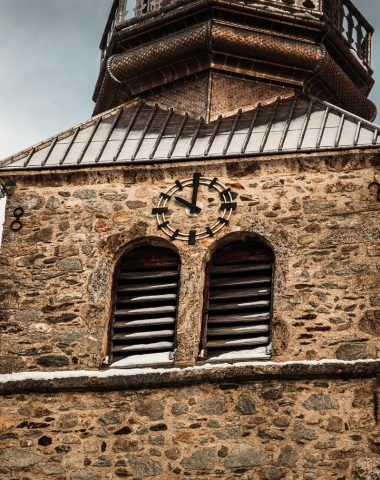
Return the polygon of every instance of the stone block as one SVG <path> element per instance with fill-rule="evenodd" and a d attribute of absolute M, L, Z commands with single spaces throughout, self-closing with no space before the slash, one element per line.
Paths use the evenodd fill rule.
<path fill-rule="evenodd" d="M 146 477 L 162 475 L 163 471 L 160 465 L 152 460 L 146 455 L 141 455 L 139 456 L 131 454 L 127 456 L 128 462 L 133 474 L 135 477 L 144 478 Z"/>
<path fill-rule="evenodd" d="M 209 471 L 213 469 L 215 464 L 216 458 L 216 448 L 210 447 L 199 449 L 195 449 L 190 457 L 184 458 L 180 463 L 186 470 L 193 471 Z"/>
<path fill-rule="evenodd" d="M 264 464 L 266 460 L 265 454 L 263 450 L 248 444 L 236 444 L 232 449 L 225 461 L 225 467 L 229 469 L 239 468 L 246 467 L 255 467 L 260 466 Z"/>

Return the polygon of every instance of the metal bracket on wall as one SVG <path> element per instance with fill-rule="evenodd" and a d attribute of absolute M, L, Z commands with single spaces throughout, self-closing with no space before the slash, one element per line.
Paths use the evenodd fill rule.
<path fill-rule="evenodd" d="M 368 188 L 371 190 L 371 189 L 375 190 L 374 186 L 377 190 L 377 201 L 380 201 L 380 183 L 376 178 L 374 181 L 370 183 Z"/>
<path fill-rule="evenodd" d="M 13 215 L 15 219 L 11 224 L 10 227 L 11 230 L 16 233 L 20 231 L 23 227 L 23 225 L 21 221 L 21 219 L 24 214 L 24 209 L 21 207 L 19 207 L 14 210 Z"/>
<path fill-rule="evenodd" d="M 205 361 L 205 351 L 206 350 L 202 349 L 199 354 L 197 358 L 198 361 Z"/>
<path fill-rule="evenodd" d="M 8 189 L 16 186 L 16 182 L 13 180 L 6 180 L 0 179 L 0 199 L 4 198 L 9 192 Z"/>
<path fill-rule="evenodd" d="M 105 369 L 109 368 L 109 356 L 107 355 L 104 359 L 102 363 L 102 368 Z"/>
<path fill-rule="evenodd" d="M 169 356 L 169 360 L 171 361 L 175 361 L 177 350 L 176 348 L 173 352 L 170 352 Z"/>

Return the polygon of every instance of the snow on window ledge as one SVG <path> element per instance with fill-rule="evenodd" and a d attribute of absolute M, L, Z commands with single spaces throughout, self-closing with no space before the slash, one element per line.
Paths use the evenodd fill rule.
<path fill-rule="evenodd" d="M 88 371 L 84 370 L 70 371 L 26 372 L 0 375 L 0 395 L 78 391 L 84 392 L 95 391 L 122 391 L 152 388 L 163 388 L 206 383 L 217 383 L 234 382 L 238 377 L 239 383 L 243 382 L 278 380 L 304 380 L 338 378 L 375 378 L 379 375 L 380 367 L 380 359 L 365 359 L 353 361 L 330 360 L 310 361 L 290 361 L 286 362 L 258 361 L 217 364 L 208 363 L 203 365 L 180 368 L 141 368 L 127 369 L 113 368 L 103 371 Z"/>
<path fill-rule="evenodd" d="M 111 364 L 111 368 L 123 368 L 142 367 L 160 365 L 173 365 L 172 352 L 161 352 L 159 353 L 153 353 L 141 355 L 132 355 L 123 359 L 118 361 Z"/>
<path fill-rule="evenodd" d="M 207 358 L 207 363 L 219 363 L 223 361 L 241 362 L 258 361 L 265 361 L 271 359 L 270 349 L 267 347 L 259 347 L 257 348 L 237 351 L 233 351 L 213 356 Z"/>

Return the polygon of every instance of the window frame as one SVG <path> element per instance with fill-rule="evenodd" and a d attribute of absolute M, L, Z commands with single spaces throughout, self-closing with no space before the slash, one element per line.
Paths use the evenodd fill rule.
<path fill-rule="evenodd" d="M 173 366 L 175 362 L 175 357 L 178 341 L 177 342 L 178 320 L 181 279 L 182 259 L 180 254 L 174 245 L 160 238 L 144 238 L 127 244 L 121 251 L 118 256 L 113 270 L 111 298 L 110 305 L 110 318 L 108 323 L 107 340 L 107 352 L 105 361 L 103 363 L 103 367 L 108 368 L 122 369 L 143 368 L 168 368 Z M 113 344 L 113 339 L 115 332 L 115 313 L 117 305 L 118 295 L 119 276 L 122 269 L 122 258 L 130 254 L 134 251 L 145 247 L 151 249 L 165 249 L 173 253 L 177 258 L 178 262 L 177 267 L 178 271 L 177 282 L 177 295 L 174 315 L 175 317 L 173 337 L 173 346 L 170 354 L 171 358 L 170 362 L 162 363 L 146 363 L 127 366 L 113 366 L 114 363 L 112 350 Z"/>
<path fill-rule="evenodd" d="M 206 265 L 205 274 L 205 280 L 203 292 L 202 324 L 197 361 L 198 364 L 213 363 L 213 364 L 228 363 L 235 363 L 245 361 L 267 361 L 271 359 L 272 355 L 273 329 L 274 296 L 275 290 L 275 278 L 276 256 L 275 252 L 271 245 L 263 238 L 253 234 L 245 233 L 240 233 L 239 235 L 233 234 L 228 235 L 219 241 L 215 246 Z M 271 281 L 270 290 L 269 321 L 268 344 L 266 347 L 267 355 L 264 357 L 258 357 L 252 356 L 251 358 L 243 357 L 239 357 L 227 359 L 213 359 L 208 357 L 207 352 L 207 342 L 210 293 L 211 272 L 213 265 L 213 260 L 216 253 L 223 248 L 235 244 L 237 245 L 248 242 L 254 242 L 260 244 L 271 252 Z"/>

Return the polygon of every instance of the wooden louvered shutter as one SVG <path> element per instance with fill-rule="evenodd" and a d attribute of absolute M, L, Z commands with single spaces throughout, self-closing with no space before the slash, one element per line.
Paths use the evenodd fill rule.
<path fill-rule="evenodd" d="M 111 365 L 122 367 L 144 365 L 160 365 L 172 363 L 175 345 L 175 336 L 180 263 L 178 255 L 169 249 L 149 246 L 137 248 L 122 257 L 117 276 L 116 304 L 114 318 L 111 333 Z"/>
<path fill-rule="evenodd" d="M 212 259 L 209 272 L 209 282 L 205 313 L 203 335 L 200 359 L 206 359 L 212 361 L 236 360 L 250 358 L 269 358 L 267 347 L 271 341 L 272 292 L 273 288 L 273 252 L 259 241 L 239 242 L 223 247 L 216 251 Z"/>

